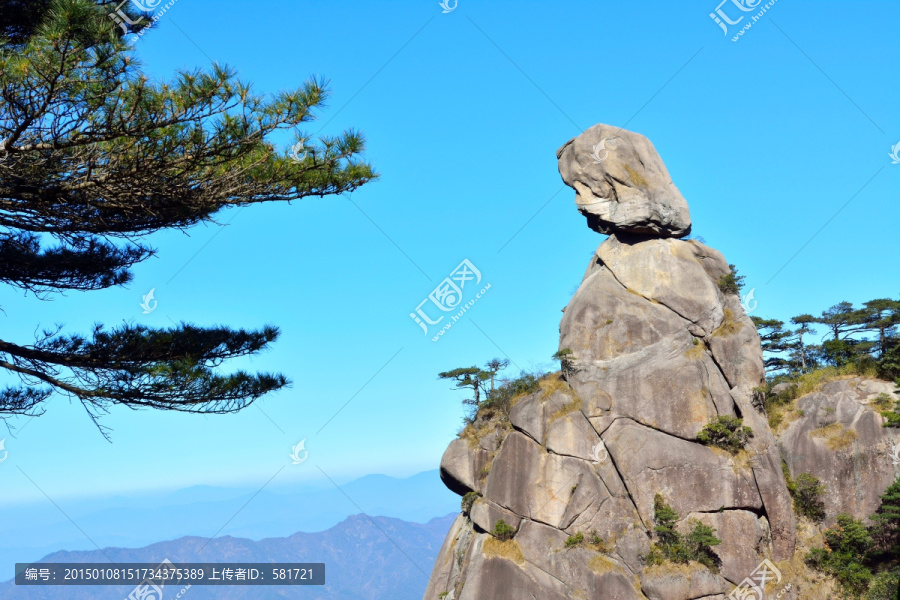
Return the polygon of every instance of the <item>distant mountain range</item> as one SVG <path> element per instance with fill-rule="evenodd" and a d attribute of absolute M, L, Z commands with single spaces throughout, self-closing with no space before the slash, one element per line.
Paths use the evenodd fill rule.
<path fill-rule="evenodd" d="M 191 536 L 235 536 L 252 540 L 325 530 L 360 512 L 416 523 L 424 523 L 435 517 L 459 510 L 459 497 L 445 489 L 436 469 L 403 479 L 380 475 L 369 475 L 342 485 L 340 491 L 328 482 L 298 485 L 288 489 L 268 490 L 199 486 L 168 493 L 145 494 L 138 496 L 58 502 L 59 509 L 47 500 L 26 506 L 0 507 L 0 581 L 13 578 L 15 562 L 35 561 L 53 552 L 91 550 L 106 546 L 138 548 L 157 542 Z M 72 521 L 61 513 L 61 508 Z"/>
<path fill-rule="evenodd" d="M 324 562 L 326 566 L 326 586 L 193 586 L 182 595 L 183 600 L 286 600 L 302 598 L 306 600 L 421 600 L 441 544 L 456 514 L 451 514 L 422 524 L 384 517 L 351 516 L 328 530 L 315 533 L 296 533 L 288 537 L 269 538 L 258 541 L 228 536 L 215 538 L 185 537 L 176 540 L 156 543 L 140 549 L 106 548 L 102 551 L 57 552 L 45 557 L 41 562 L 140 562 L 158 564 L 165 559 L 175 562 Z M 10 581 L 0 584 L 0 598 L 15 600 L 124 600 L 134 586 L 17 586 Z M 166 587 L 163 600 L 173 600 L 183 588 L 171 585 Z"/>

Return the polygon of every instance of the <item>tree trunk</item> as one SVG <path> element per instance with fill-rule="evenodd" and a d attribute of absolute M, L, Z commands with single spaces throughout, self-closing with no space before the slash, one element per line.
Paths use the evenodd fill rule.
<path fill-rule="evenodd" d="M 806 365 L 805 348 L 803 341 L 803 335 L 802 330 L 799 334 L 799 342 L 801 362 L 801 372 L 805 374 L 807 369 Z"/>

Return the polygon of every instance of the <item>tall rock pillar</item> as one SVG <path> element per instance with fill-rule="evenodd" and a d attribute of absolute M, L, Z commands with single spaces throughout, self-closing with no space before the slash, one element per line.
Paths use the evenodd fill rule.
<path fill-rule="evenodd" d="M 551 376 L 540 390 L 517 400 L 508 418 L 480 418 L 449 446 L 440 470 L 449 487 L 472 501 L 451 529 L 434 569 L 425 600 L 531 598 L 561 598 L 686 600 L 723 595 L 750 575 L 763 559 L 786 560 L 794 553 L 795 522 L 776 443 L 754 392 L 765 376 L 757 330 L 742 309 L 739 297 L 719 284 L 731 271 L 722 254 L 694 240 L 682 240 L 691 230 L 689 209 L 652 144 L 643 135 L 598 124 L 565 144 L 557 153 L 561 178 L 576 191 L 576 205 L 591 229 L 609 236 L 598 248 L 560 324 L 560 348 L 572 351 L 563 381 Z M 714 527 L 723 543 L 713 548 L 722 564 L 714 572 L 696 563 L 677 569 L 647 566 L 644 559 L 653 541 L 654 498 L 658 493 L 680 516 L 683 530 L 696 520 Z M 720 416 L 739 417 L 754 433 L 744 450 L 734 453 L 699 443 L 700 430 Z M 511 540 L 495 533 L 500 519 L 516 530 Z"/>

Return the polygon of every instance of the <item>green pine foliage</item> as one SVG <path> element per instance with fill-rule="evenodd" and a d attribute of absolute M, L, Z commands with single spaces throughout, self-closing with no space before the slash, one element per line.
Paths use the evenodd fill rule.
<path fill-rule="evenodd" d="M 716 529 L 706 525 L 701 522 L 695 521 L 691 530 L 685 539 L 685 543 L 689 557 L 694 560 L 703 564 L 712 570 L 716 570 L 718 558 L 712 551 L 712 546 L 719 545 L 722 541 L 715 536 Z"/>
<path fill-rule="evenodd" d="M 482 375 L 482 371 L 477 366 L 456 368 L 445 372 L 438 373 L 438 379 L 447 379 L 455 381 L 455 389 L 470 389 L 472 394 L 472 398 L 464 398 L 462 401 L 463 405 L 467 407 L 464 417 L 464 422 L 468 424 L 474 422 L 478 410 L 481 405 L 481 396 L 483 388 L 483 383 L 486 378 Z"/>
<path fill-rule="evenodd" d="M 601 552 L 609 552 L 609 546 L 606 541 L 597 532 L 592 530 L 588 536 L 587 543 L 593 548 Z"/>
<path fill-rule="evenodd" d="M 892 404 L 894 405 L 889 409 L 881 410 L 880 413 L 885 419 L 883 426 L 886 427 L 900 427 L 900 399 Z M 891 403 L 890 395 L 882 394 L 879 398 L 882 402 L 882 406 Z M 900 379 L 897 379 L 897 385 L 900 389 Z"/>
<path fill-rule="evenodd" d="M 786 464 L 782 463 L 788 489 L 793 501 L 794 510 L 797 514 L 807 518 L 816 523 L 822 522 L 826 516 L 823 499 L 822 498 L 825 492 L 825 487 L 820 484 L 820 480 L 809 473 L 801 473 L 796 479 L 792 478 Z"/>
<path fill-rule="evenodd" d="M 900 386 L 900 343 L 896 343 L 886 351 L 879 361 L 878 366 L 881 376 L 887 379 L 896 379 L 898 382 L 898 386 Z"/>
<path fill-rule="evenodd" d="M 744 426 L 742 419 L 725 415 L 721 415 L 705 426 L 699 433 L 697 437 L 698 441 L 706 445 L 719 447 L 735 454 L 745 447 L 754 434 L 751 428 Z"/>
<path fill-rule="evenodd" d="M 660 494 L 654 496 L 654 532 L 657 540 L 651 547 L 650 551 L 643 559 L 649 566 L 660 565 L 667 561 L 680 564 L 686 564 L 692 561 L 698 562 L 717 573 L 721 562 L 711 549 L 722 542 L 715 536 L 716 530 L 698 521 L 691 521 L 691 531 L 685 536 L 678 531 L 676 526 L 680 517 L 672 507 L 668 505 Z"/>
<path fill-rule="evenodd" d="M 517 377 L 500 379 L 498 385 L 487 394 L 483 407 L 499 414 L 503 419 L 508 420 L 509 414 L 516 399 L 528 394 L 535 392 L 540 389 L 540 379 L 546 374 L 541 372 L 526 372 L 522 371 Z"/>
<path fill-rule="evenodd" d="M 876 557 L 896 564 L 900 568 L 900 477 L 880 497 L 882 501 L 879 509 L 869 518 L 875 525 L 873 529 L 873 538 L 875 542 L 874 550 Z"/>
<path fill-rule="evenodd" d="M 835 578 L 840 585 L 845 596 L 851 598 L 864 598 L 868 600 L 895 600 L 900 582 L 900 479 L 897 479 L 882 495 L 880 508 L 869 518 L 873 525 L 867 528 L 863 522 L 845 514 L 838 515 L 836 524 L 824 532 L 824 547 L 812 549 L 806 556 L 807 564 Z"/>
<path fill-rule="evenodd" d="M 761 338 L 766 370 L 781 379 L 790 379 L 825 366 L 841 368 L 851 367 L 861 375 L 876 375 L 889 381 L 900 377 L 900 300 L 881 298 L 867 301 L 858 307 L 849 302 L 840 302 L 823 311 L 820 315 L 802 314 L 791 318 L 787 325 L 784 321 L 752 316 Z M 822 339 L 817 343 L 811 343 L 810 337 L 817 334 L 816 325 L 822 326 Z"/>
<path fill-rule="evenodd" d="M 474 366 L 457 368 L 438 374 L 438 378 L 455 381 L 454 389 L 467 390 L 470 395 L 461 401 L 466 408 L 464 424 L 472 424 L 478 419 L 489 419 L 497 415 L 501 420 L 508 421 L 509 414 L 516 399 L 540 389 L 540 379 L 547 373 L 523 371 L 515 378 L 500 377 L 499 373 L 509 365 L 509 360 L 494 358 L 486 363 L 484 369 Z"/>
<path fill-rule="evenodd" d="M 593 550 L 597 552 L 605 553 L 609 552 L 609 545 L 595 530 L 591 530 L 588 534 L 578 531 L 568 537 L 563 545 L 568 549 L 571 548 L 582 547 Z"/>
<path fill-rule="evenodd" d="M 0 11 L 0 197 L 5 207 L 0 242 L 0 282 L 42 300 L 67 291 L 95 291 L 128 284 L 133 279 L 131 268 L 155 254 L 147 239 L 154 233 L 214 222 L 227 207 L 337 195 L 355 190 L 378 176 L 362 158 L 364 137 L 355 130 L 304 142 L 307 153 L 301 161 L 291 157 L 280 141 L 292 132 L 300 139 L 330 95 L 324 80 L 312 78 L 293 90 L 261 95 L 226 65 L 179 72 L 165 82 L 145 75 L 122 29 L 108 16 L 117 3 L 110 0 L 5 0 Z M 225 362 L 258 354 L 276 340 L 280 332 L 272 325 L 256 331 L 180 324 L 162 329 L 127 324 L 115 327 L 94 326 L 88 335 L 65 334 L 53 326 L 23 344 L 0 339 L 1 368 L 21 383 L 0 390 L 0 419 L 12 414 L 40 415 L 45 401 L 56 393 L 80 402 L 95 421 L 114 405 L 205 413 L 238 412 L 259 397 L 289 385 L 280 374 L 220 371 Z M 123 9 L 135 18 L 135 8 L 126 3 Z"/>
<path fill-rule="evenodd" d="M 654 531 L 661 545 L 669 546 L 673 545 L 681 538 L 675 528 L 680 516 L 665 501 L 661 494 L 656 494 L 654 498 Z"/>
<path fill-rule="evenodd" d="M 886 570 L 879 573 L 874 577 L 865 596 L 865 600 L 897 600 L 898 594 L 898 590 L 900 590 L 900 568 L 896 569 Z"/>
<path fill-rule="evenodd" d="M 569 348 L 563 348 L 554 353 L 551 358 L 554 360 L 559 362 L 561 370 L 568 386 L 568 382 L 572 369 L 575 364 L 575 359 L 574 352 Z"/>
<path fill-rule="evenodd" d="M 729 264 L 730 272 L 720 277 L 718 284 L 719 289 L 726 294 L 739 295 L 743 286 L 743 281 L 745 277 L 739 274 L 736 266 L 732 264 Z"/>
<path fill-rule="evenodd" d="M 462 498 L 461 503 L 461 509 L 464 514 L 469 514 L 474 503 L 480 496 L 479 492 L 471 491 L 465 494 Z"/>
<path fill-rule="evenodd" d="M 495 537 L 501 541 L 506 541 L 512 539 L 516 532 L 516 529 L 506 523 L 503 519 L 499 519 L 496 523 L 492 533 Z"/>
<path fill-rule="evenodd" d="M 837 519 L 837 524 L 824 532 L 825 547 L 812 549 L 807 555 L 806 561 L 811 566 L 834 577 L 840 584 L 846 593 L 858 599 L 867 590 L 873 578 L 872 572 L 865 563 L 872 546 L 872 538 L 865 526 L 858 520 L 847 514 L 840 514 Z"/>

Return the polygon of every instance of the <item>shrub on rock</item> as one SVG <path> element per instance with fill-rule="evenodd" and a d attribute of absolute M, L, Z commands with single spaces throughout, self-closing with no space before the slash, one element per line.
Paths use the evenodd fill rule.
<path fill-rule="evenodd" d="M 824 520 L 826 516 L 824 504 L 822 497 L 826 488 L 820 484 L 820 480 L 809 473 L 802 473 L 794 480 L 785 467 L 785 473 L 788 489 L 793 499 L 793 505 L 796 513 L 818 523 Z"/>
<path fill-rule="evenodd" d="M 716 529 L 697 521 L 691 521 L 692 529 L 686 536 L 677 531 L 676 526 L 679 516 L 664 500 L 660 494 L 656 494 L 654 501 L 654 530 L 658 539 L 644 559 L 648 566 L 660 565 L 667 561 L 680 564 L 686 564 L 692 561 L 699 562 L 715 573 L 719 570 L 720 560 L 712 551 L 712 546 L 721 544 L 721 540 L 715 536 Z"/>
<path fill-rule="evenodd" d="M 741 450 L 754 435 L 752 429 L 743 425 L 743 420 L 737 417 L 725 416 L 718 416 L 715 420 L 706 425 L 697 436 L 698 441 L 706 445 L 719 447 L 735 454 Z"/>
<path fill-rule="evenodd" d="M 496 523 L 493 532 L 492 532 L 495 537 L 501 541 L 506 541 L 512 539 L 516 532 L 516 529 L 506 523 L 503 519 L 499 519 Z"/>

